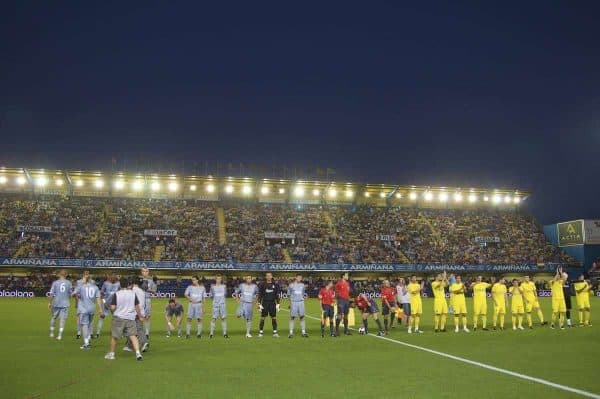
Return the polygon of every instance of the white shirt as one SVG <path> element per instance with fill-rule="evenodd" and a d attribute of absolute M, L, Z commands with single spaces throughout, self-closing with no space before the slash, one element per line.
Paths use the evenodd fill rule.
<path fill-rule="evenodd" d="M 410 296 L 406 287 L 406 285 L 398 285 L 396 286 L 397 296 L 397 301 L 401 304 L 410 304 Z"/>
<path fill-rule="evenodd" d="M 113 314 L 116 317 L 126 320 L 135 320 L 137 314 L 135 309 L 136 301 L 138 305 L 139 303 L 135 293 L 131 290 L 127 289 L 123 289 L 116 292 L 113 296 L 111 301 L 111 305 L 116 305 L 116 308 Z"/>
<path fill-rule="evenodd" d="M 135 285 L 132 289 L 132 290 L 135 294 L 138 300 L 140 309 L 142 316 L 146 316 L 145 313 L 145 305 L 146 297 L 145 293 L 140 287 L 136 286 Z"/>

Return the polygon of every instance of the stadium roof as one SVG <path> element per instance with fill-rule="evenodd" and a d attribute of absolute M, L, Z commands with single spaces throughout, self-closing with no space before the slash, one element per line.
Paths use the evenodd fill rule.
<path fill-rule="evenodd" d="M 480 206 L 513 207 L 518 205 L 531 194 L 522 190 L 499 188 L 451 187 L 361 183 L 353 182 L 302 180 L 244 177 L 185 176 L 172 174 L 149 174 L 139 173 L 50 170 L 0 167 L 0 192 L 9 193 L 26 193 L 52 195 L 94 196 L 145 198 L 172 198 L 210 200 L 257 200 L 261 202 L 285 202 L 313 204 L 323 203 L 389 205 L 415 205 L 423 207 L 457 207 Z"/>

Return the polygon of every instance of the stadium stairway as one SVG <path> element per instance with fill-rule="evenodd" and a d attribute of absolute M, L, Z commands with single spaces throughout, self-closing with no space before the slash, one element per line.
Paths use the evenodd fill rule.
<path fill-rule="evenodd" d="M 219 244 L 222 245 L 226 244 L 226 223 L 225 218 L 224 211 L 222 207 L 218 207 L 217 210 L 218 235 L 219 239 Z"/>
<path fill-rule="evenodd" d="M 419 213 L 419 219 L 420 219 L 422 223 L 426 224 L 430 229 L 432 235 L 435 240 L 437 245 L 440 246 L 442 242 L 442 239 L 441 234 L 437 228 L 431 223 L 430 219 L 426 217 L 421 213 Z"/>
<path fill-rule="evenodd" d="M 410 261 L 404 253 L 400 249 L 396 249 L 396 252 L 401 261 L 401 262 L 406 264 L 411 263 Z"/>
<path fill-rule="evenodd" d="M 327 222 L 329 229 L 332 234 L 333 235 L 337 237 L 337 230 L 333 222 L 331 215 L 328 211 L 324 211 L 323 214 L 324 217 L 326 222 Z"/>
<path fill-rule="evenodd" d="M 285 263 L 292 263 L 292 259 L 288 249 L 286 248 L 282 248 L 282 252 L 284 259 Z"/>
<path fill-rule="evenodd" d="M 160 261 L 165 250 L 165 246 L 161 244 L 162 245 L 157 245 L 155 248 L 153 260 L 156 261 Z"/>

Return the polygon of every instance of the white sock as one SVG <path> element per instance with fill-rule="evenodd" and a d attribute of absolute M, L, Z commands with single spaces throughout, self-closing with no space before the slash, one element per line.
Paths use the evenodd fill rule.
<path fill-rule="evenodd" d="M 223 335 L 226 335 L 227 333 L 227 324 L 226 320 L 222 320 L 221 324 L 222 328 L 223 332 L 222 330 Z"/>

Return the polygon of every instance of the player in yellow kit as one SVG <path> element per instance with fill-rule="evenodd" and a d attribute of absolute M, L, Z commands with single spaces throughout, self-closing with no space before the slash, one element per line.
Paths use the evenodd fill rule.
<path fill-rule="evenodd" d="M 423 281 L 420 285 L 417 281 L 417 277 L 413 275 L 410 280 L 410 282 L 407 286 L 407 290 L 410 296 L 411 314 L 409 318 L 408 333 L 411 335 L 412 331 L 411 327 L 414 326 L 414 333 L 422 333 L 423 331 L 419 329 L 420 318 L 422 314 L 422 303 L 421 294 L 423 287 L 424 283 Z"/>
<path fill-rule="evenodd" d="M 482 276 L 477 276 L 476 281 L 471 286 L 473 293 L 474 310 L 473 319 L 473 331 L 476 331 L 478 325 L 478 321 L 481 316 L 482 319 L 482 329 L 487 331 L 487 294 L 486 290 L 491 287 L 491 284 L 483 282 Z"/>
<path fill-rule="evenodd" d="M 524 302 L 525 306 L 525 311 L 529 328 L 531 329 L 533 328 L 532 317 L 532 310 L 536 310 L 539 319 L 542 325 L 546 325 L 548 323 L 544 320 L 544 316 L 541 310 L 537 295 L 537 289 L 533 281 L 530 280 L 530 276 L 526 275 L 523 282 L 521 282 L 520 287 L 523 293 Z"/>
<path fill-rule="evenodd" d="M 448 313 L 448 306 L 446 300 L 445 293 L 445 289 L 448 285 L 447 276 L 445 270 L 444 273 L 436 275 L 436 280 L 431 283 L 433 293 L 434 297 L 434 332 L 446 332 L 445 326 Z"/>
<path fill-rule="evenodd" d="M 579 326 L 591 326 L 590 319 L 591 314 L 590 311 L 590 296 L 591 286 L 589 282 L 585 280 L 584 275 L 580 275 L 577 282 L 574 285 L 576 296 L 576 300 L 578 309 L 579 319 Z"/>
<path fill-rule="evenodd" d="M 451 285 L 449 289 L 453 296 L 454 317 L 455 325 L 455 332 L 458 333 L 459 329 L 460 319 L 462 319 L 463 327 L 463 332 L 469 332 L 469 329 L 467 327 L 467 310 L 465 296 L 466 287 L 465 287 L 460 276 L 456 276 L 456 282 Z"/>
<path fill-rule="evenodd" d="M 499 324 L 500 331 L 504 329 L 505 316 L 507 305 L 507 289 L 505 281 L 502 277 L 498 282 L 494 283 L 492 287 L 492 298 L 494 305 L 493 326 L 493 330 L 496 330 L 498 320 Z"/>
<path fill-rule="evenodd" d="M 523 292 L 519 285 L 519 281 L 516 279 L 512 280 L 512 285 L 509 289 L 509 293 L 511 294 L 511 306 L 512 326 L 513 330 L 522 330 L 524 329 L 522 325 L 523 319 L 524 309 Z"/>
<path fill-rule="evenodd" d="M 565 329 L 564 325 L 566 314 L 566 307 L 563 288 L 564 282 L 566 281 L 566 277 L 563 274 L 562 269 L 560 266 L 557 270 L 553 280 L 550 282 L 552 298 L 552 311 L 551 328 L 554 329 L 557 318 L 561 329 Z"/>

